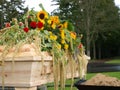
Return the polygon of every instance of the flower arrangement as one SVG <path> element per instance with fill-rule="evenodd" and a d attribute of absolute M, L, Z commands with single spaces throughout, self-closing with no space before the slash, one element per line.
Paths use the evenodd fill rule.
<path fill-rule="evenodd" d="M 44 47 L 41 49 L 46 50 L 51 49 L 52 45 L 48 44 L 49 43 L 58 43 L 55 45 L 57 45 L 56 47 L 60 49 L 68 50 L 72 50 L 75 49 L 76 45 L 80 42 L 80 39 L 78 40 L 76 33 L 74 30 L 74 26 L 70 22 L 66 20 L 67 21 L 63 20 L 64 21 L 60 20 L 58 16 L 50 16 L 48 12 L 47 13 L 41 4 L 40 3 L 40 7 L 43 9 L 41 11 L 37 12 L 33 10 L 29 11 L 28 12 L 28 13 L 24 15 L 23 20 L 24 18 L 25 22 L 23 25 L 23 22 L 18 22 L 17 19 L 13 19 L 11 23 L 6 23 L 5 26 L 6 28 L 4 29 L 10 29 L 7 27 L 16 28 L 20 29 L 19 32 L 20 33 L 21 31 L 22 36 L 27 37 L 23 35 L 31 34 L 29 33 L 33 32 L 37 32 L 40 33 L 42 38 L 44 39 L 42 43 L 42 47 Z M 13 34 L 16 34 L 18 31 L 13 31 Z M 4 42 L 4 40 L 0 42 L 0 44 L 3 44 Z M 3 36 L 4 35 L 1 35 L 1 39 Z M 12 27 L 11 26 L 12 23 Z M 27 33 L 24 33 L 25 32 Z"/>
<path fill-rule="evenodd" d="M 45 41 L 46 39 L 46 42 L 42 44 L 45 46 L 42 47 L 46 47 L 47 50 L 49 46 L 50 49 L 50 45 L 48 45 L 47 44 L 52 42 L 57 43 L 56 45 L 58 46 L 55 46 L 59 49 L 65 49 L 63 50 L 71 49 L 75 48 L 72 46 L 76 45 L 76 34 L 74 30 L 74 28 L 70 22 L 66 21 L 61 21 L 58 16 L 51 16 L 46 12 L 42 6 L 41 5 L 42 11 L 38 12 L 36 12 L 32 10 L 28 13 L 30 14 L 28 14 L 24 17 L 28 17 L 28 24 L 27 22 L 26 27 L 23 28 L 25 32 L 28 32 L 30 30 L 37 30 L 41 32 L 42 34 L 46 34 L 47 35 L 42 35 L 42 37 L 45 36 L 44 39 Z M 73 41 L 71 45 L 70 46 L 71 40 Z M 45 43 L 46 45 L 44 45 Z M 72 45 L 73 44 L 75 45 Z"/>
<path fill-rule="evenodd" d="M 67 72 L 66 67 L 67 63 L 70 63 L 71 68 L 71 72 L 72 80 L 73 81 L 74 75 L 74 71 L 75 61 L 73 56 L 75 56 L 75 52 L 79 47 L 80 51 L 84 49 L 81 48 L 84 48 L 81 43 L 81 37 L 78 38 L 76 32 L 75 32 L 73 24 L 71 23 L 67 20 L 60 20 L 58 16 L 52 16 L 45 10 L 41 4 L 40 3 L 40 7 L 43 9 L 41 11 L 37 12 L 32 9 L 25 14 L 23 18 L 25 20 L 24 24 L 23 22 L 18 22 L 17 19 L 14 18 L 10 23 L 6 23 L 4 29 L 0 31 L 0 46 L 5 46 L 4 53 L 0 56 L 2 56 L 2 62 L 4 62 L 4 59 L 3 59 L 8 52 L 9 54 L 9 49 L 13 47 L 15 47 L 15 52 L 19 51 L 19 47 L 24 44 L 27 43 L 32 44 L 30 43 L 35 43 L 37 47 L 37 50 L 39 50 L 39 52 L 44 51 L 50 52 L 53 58 L 54 74 L 54 76 L 55 90 L 58 90 L 59 79 L 60 80 L 61 90 L 65 90 L 66 70 Z M 2 51 L 4 50 L 0 50 L 0 52 Z M 72 85 L 71 85 L 72 87 L 73 83 L 72 81 Z"/>

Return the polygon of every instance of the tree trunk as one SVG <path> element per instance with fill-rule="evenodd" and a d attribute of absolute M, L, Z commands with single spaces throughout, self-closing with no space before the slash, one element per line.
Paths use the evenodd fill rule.
<path fill-rule="evenodd" d="M 99 43 L 98 48 L 98 59 L 101 59 L 101 45 Z"/>
<path fill-rule="evenodd" d="M 96 57 L 96 48 L 94 40 L 93 42 L 93 58 L 95 61 Z"/>
<path fill-rule="evenodd" d="M 90 56 L 90 43 L 89 36 L 87 36 L 87 43 L 86 41 L 87 46 L 86 51 L 87 51 L 87 55 Z"/>
<path fill-rule="evenodd" d="M 87 16 L 87 27 L 86 25 L 87 32 L 86 30 L 87 35 L 86 39 L 87 49 L 87 55 L 90 56 L 90 20 L 89 13 Z M 86 12 L 88 13 L 90 12 Z"/>

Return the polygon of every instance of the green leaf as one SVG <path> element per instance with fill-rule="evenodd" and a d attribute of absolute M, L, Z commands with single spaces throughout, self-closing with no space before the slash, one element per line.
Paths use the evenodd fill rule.
<path fill-rule="evenodd" d="M 72 23 L 68 22 L 68 30 L 73 31 L 74 31 L 74 27 Z"/>

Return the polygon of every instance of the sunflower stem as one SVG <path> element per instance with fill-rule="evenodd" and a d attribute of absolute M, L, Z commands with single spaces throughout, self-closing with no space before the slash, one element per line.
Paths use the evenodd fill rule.
<path fill-rule="evenodd" d="M 41 2 L 39 5 L 41 9 L 45 11 L 45 10 L 43 6 Z"/>

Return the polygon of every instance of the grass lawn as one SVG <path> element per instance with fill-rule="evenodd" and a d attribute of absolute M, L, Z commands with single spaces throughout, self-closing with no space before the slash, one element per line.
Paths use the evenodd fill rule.
<path fill-rule="evenodd" d="M 119 79 L 120 79 L 120 72 L 104 72 L 101 74 L 107 75 L 111 77 L 115 77 Z M 88 73 L 86 79 L 89 79 L 97 74 L 98 73 Z"/>
<path fill-rule="evenodd" d="M 102 74 L 107 75 L 111 77 L 116 77 L 116 78 L 120 79 L 120 72 L 104 72 L 102 73 L 101 71 Z M 104 62 L 106 63 L 109 63 L 120 64 L 120 58 L 118 59 L 119 58 L 116 58 L 112 59 L 108 61 Z M 86 79 L 88 80 L 89 79 L 97 74 L 98 73 L 87 73 Z M 69 87 L 66 87 L 65 90 L 70 90 L 71 80 L 70 79 L 66 81 L 66 85 L 69 85 Z M 54 86 L 53 83 L 48 84 L 46 85 L 52 85 L 52 87 L 48 87 L 47 90 L 54 90 Z M 77 88 L 75 87 L 73 87 L 73 90 L 77 90 Z M 80 79 L 75 79 L 74 83 L 75 82 L 79 80 Z"/>
<path fill-rule="evenodd" d="M 103 61 L 105 61 L 105 63 L 110 63 L 110 64 L 120 64 L 120 57 L 115 57 L 116 58 L 106 59 L 106 61 L 104 60 Z M 90 60 L 90 62 L 100 61 L 100 60 Z M 101 61 L 102 61 L 102 60 Z"/>
<path fill-rule="evenodd" d="M 110 63 L 111 65 L 111 63 L 116 64 L 120 64 L 120 59 L 113 59 L 109 61 L 104 62 L 106 63 Z"/>
<path fill-rule="evenodd" d="M 120 79 L 120 72 L 104 72 L 101 74 L 107 75 L 111 77 L 115 77 L 119 79 Z M 96 75 L 98 73 L 88 73 L 86 77 L 87 80 Z M 52 87 L 49 87 L 46 89 L 50 90 L 54 90 L 54 86 L 53 83 L 47 85 L 52 85 Z M 66 81 L 66 85 L 71 85 L 71 80 L 70 79 Z M 64 89 L 66 90 L 70 90 L 70 86 L 69 86 Z M 73 90 L 77 90 L 77 88 L 75 87 L 73 87 Z M 75 79 L 74 83 L 75 82 L 79 80 L 80 79 Z"/>

